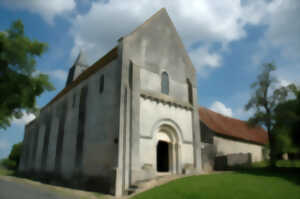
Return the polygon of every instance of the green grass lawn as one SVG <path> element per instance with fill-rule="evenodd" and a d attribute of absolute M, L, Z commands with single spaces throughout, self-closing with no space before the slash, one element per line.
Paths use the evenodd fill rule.
<path fill-rule="evenodd" d="M 279 167 L 287 167 L 291 168 L 292 167 L 296 168 L 300 168 L 300 160 L 279 160 L 276 162 L 276 166 Z M 261 162 L 253 163 L 252 167 L 255 168 L 263 168 L 269 166 L 269 163 L 266 161 Z"/>
<path fill-rule="evenodd" d="M 228 172 L 217 174 L 194 176 L 179 179 L 158 187 L 152 189 L 135 196 L 134 199 L 161 199 L 159 198 L 166 199 L 217 199 L 300 199 L 300 172 L 299 168 L 280 168 L 276 171 L 270 171 L 264 168 L 255 168 L 257 169 L 252 169 L 234 172 Z"/>
<path fill-rule="evenodd" d="M 280 160 L 276 162 L 276 166 L 279 167 L 293 167 L 300 168 L 300 160 L 293 160 L 295 161 L 287 160 L 289 161 L 285 160 Z"/>
<path fill-rule="evenodd" d="M 277 170 L 270 170 L 266 168 L 267 164 L 266 162 L 253 164 L 253 168 L 240 170 L 233 172 L 227 172 L 216 174 L 193 176 L 176 180 L 144 192 L 133 197 L 135 199 L 194 199 L 270 199 L 300 199 L 300 161 L 277 161 Z M 8 170 L 0 166 L 0 175 L 15 175 L 15 171 Z"/>

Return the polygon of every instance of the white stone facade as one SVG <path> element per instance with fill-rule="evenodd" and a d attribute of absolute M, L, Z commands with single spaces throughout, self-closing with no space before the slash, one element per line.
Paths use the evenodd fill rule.
<path fill-rule="evenodd" d="M 151 164 L 155 170 L 157 170 L 156 165 L 157 165 L 156 158 L 157 152 L 156 147 L 159 140 L 165 141 L 174 144 L 178 144 L 179 149 L 177 156 L 182 157 L 178 163 L 180 168 L 181 168 L 188 164 L 193 165 L 193 147 L 192 126 L 192 112 L 188 110 L 148 99 L 140 98 L 140 122 L 140 161 L 141 165 L 147 164 Z M 160 131 L 159 133 L 158 129 L 162 126 L 169 126 L 172 130 L 175 135 L 176 139 L 171 140 L 169 136 L 159 136 Z"/>

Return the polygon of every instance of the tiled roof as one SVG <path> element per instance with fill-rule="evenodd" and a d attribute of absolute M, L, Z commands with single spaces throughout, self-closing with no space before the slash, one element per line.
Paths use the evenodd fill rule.
<path fill-rule="evenodd" d="M 206 108 L 200 106 L 199 111 L 199 115 L 200 119 L 203 123 L 207 125 L 207 127 L 214 131 L 216 133 L 220 135 L 226 136 L 259 144 L 267 144 L 268 142 L 268 135 L 266 131 L 262 128 L 260 127 L 256 127 L 252 128 L 248 126 L 248 124 L 244 121 L 228 117 L 210 110 Z"/>
<path fill-rule="evenodd" d="M 118 54 L 118 50 L 117 46 L 114 48 L 101 58 L 97 61 L 91 66 L 84 71 L 73 81 L 56 95 L 48 104 L 44 106 L 41 110 L 43 110 L 52 104 L 63 96 L 76 86 L 81 82 L 86 79 L 99 70 L 103 68 L 109 63 L 113 60 L 117 58 Z"/>

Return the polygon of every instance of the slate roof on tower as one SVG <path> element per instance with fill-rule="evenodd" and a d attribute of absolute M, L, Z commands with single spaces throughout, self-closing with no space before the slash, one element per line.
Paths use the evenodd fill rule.
<path fill-rule="evenodd" d="M 88 67 L 87 60 L 85 55 L 82 50 L 81 48 L 79 54 L 80 55 L 78 55 L 74 64 L 74 65 L 78 65 Z"/>

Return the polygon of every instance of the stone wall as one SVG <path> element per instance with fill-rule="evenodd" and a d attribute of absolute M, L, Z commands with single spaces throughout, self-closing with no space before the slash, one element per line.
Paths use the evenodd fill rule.
<path fill-rule="evenodd" d="M 202 154 L 203 161 L 202 164 L 204 170 L 209 171 L 213 170 L 214 168 L 215 161 L 215 157 L 236 154 L 240 154 L 238 153 L 245 154 L 251 154 L 251 161 L 254 162 L 263 161 L 264 159 L 264 154 L 263 152 L 264 146 L 239 140 L 231 139 L 232 138 L 227 138 L 216 135 L 214 135 L 213 140 L 213 144 L 211 144 L 203 143 Z"/>
<path fill-rule="evenodd" d="M 144 90 L 156 92 L 161 93 L 161 75 L 142 68 L 141 67 L 140 73 L 141 85 L 141 89 Z M 179 82 L 170 75 L 169 76 L 169 96 L 174 98 L 180 101 L 188 103 L 188 84 L 185 82 Z"/>
<path fill-rule="evenodd" d="M 31 125 L 26 130 L 24 138 L 26 141 L 25 149 L 26 153 L 21 155 L 28 158 L 22 157 L 20 171 L 27 174 L 41 177 L 51 181 L 58 179 L 68 185 L 76 186 L 89 189 L 93 188 L 108 192 L 114 192 L 115 170 L 117 163 L 118 133 L 119 115 L 120 93 L 120 61 L 116 59 L 100 70 L 99 70 L 67 93 L 62 97 L 42 111 L 39 117 L 35 122 L 38 127 L 38 131 L 33 131 Z M 84 135 L 82 142 L 83 146 L 82 153 L 82 167 L 80 167 L 80 171 L 76 171 L 76 147 L 78 147 L 78 135 L 80 95 L 83 87 L 87 87 L 87 92 L 84 118 L 85 122 L 82 128 Z M 99 92 L 100 78 L 104 74 L 104 89 L 102 93 Z M 34 145 L 33 133 L 38 134 L 37 143 L 38 144 Z M 46 154 L 45 158 L 44 168 L 42 167 L 43 157 L 46 150 Z M 49 139 L 45 142 L 47 130 L 49 134 Z M 25 158 L 29 161 L 25 167 Z M 83 184 L 89 184 L 86 188 Z M 33 153 L 34 149 L 37 152 Z"/>
<path fill-rule="evenodd" d="M 243 141 L 233 140 L 229 138 L 219 137 L 220 136 L 215 136 L 214 139 L 214 145 L 216 146 L 216 150 L 217 156 L 219 155 L 223 155 L 241 153 L 251 153 L 252 157 L 252 162 L 255 162 L 262 161 L 264 157 L 263 156 L 263 146 L 257 144 L 244 142 Z"/>
<path fill-rule="evenodd" d="M 250 166 L 252 162 L 252 154 L 250 153 L 237 153 L 235 154 L 230 154 L 221 156 L 217 156 L 215 159 L 215 164 L 214 166 L 215 170 L 222 170 L 233 169 L 240 166 Z"/>

